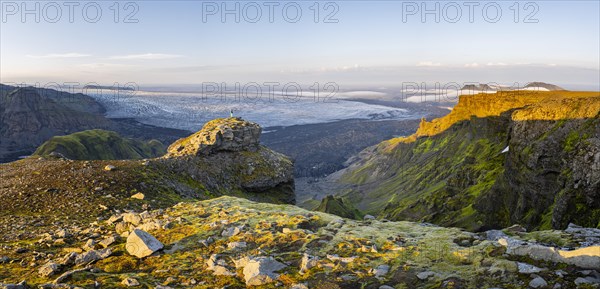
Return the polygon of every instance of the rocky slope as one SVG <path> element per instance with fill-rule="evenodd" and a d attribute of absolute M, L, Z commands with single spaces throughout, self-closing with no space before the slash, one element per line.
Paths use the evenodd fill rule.
<path fill-rule="evenodd" d="M 423 120 L 417 132 L 410 137 L 393 139 L 363 151 L 348 169 L 336 174 L 336 180 L 343 188 L 340 192 L 362 211 L 395 220 L 420 220 L 450 226 L 458 226 L 474 230 L 504 227 L 518 222 L 530 229 L 564 229 L 571 222 L 590 227 L 600 227 L 600 96 L 599 92 L 572 92 L 562 91 L 540 92 L 513 91 L 491 94 L 461 96 L 459 102 L 449 115 L 429 122 Z"/>
<path fill-rule="evenodd" d="M 570 226 L 566 231 L 545 231 L 529 233 L 517 225 L 502 231 L 491 231 L 474 234 L 455 228 L 444 228 L 426 224 L 372 220 L 354 221 L 323 213 L 307 211 L 294 206 L 257 203 L 233 197 L 222 197 L 211 200 L 181 203 L 165 209 L 136 212 L 116 213 L 109 218 L 84 225 L 74 225 L 64 219 L 37 235 L 11 242 L 5 242 L 0 248 L 0 282 L 10 284 L 20 283 L 47 288 L 290 288 L 298 289 L 359 288 L 375 289 L 406 288 L 598 288 L 600 281 L 600 230 Z"/>
<path fill-rule="evenodd" d="M 209 154 L 195 155 L 180 154 L 145 160 L 103 160 L 83 161 L 69 160 L 58 157 L 35 157 L 0 165 L 2 180 L 0 184 L 0 198 L 11 202 L 0 202 L 0 224 L 1 238 L 10 239 L 24 238 L 61 219 L 68 218 L 84 224 L 107 214 L 112 210 L 151 208 L 159 208 L 169 206 L 186 199 L 206 199 L 226 195 L 233 195 L 261 201 L 280 203 L 294 203 L 293 163 L 287 157 L 261 146 L 245 147 L 235 139 L 226 139 L 212 146 L 213 151 Z M 234 136 L 241 132 L 233 124 L 253 127 L 257 125 L 237 119 L 221 119 L 213 122 L 222 127 L 230 127 Z M 185 144 L 184 151 L 199 151 L 202 144 L 190 141 Z M 253 138 L 247 141 L 257 144 L 259 138 Z M 223 150 L 234 146 L 238 147 L 237 151 Z M 200 134 L 212 131 L 210 127 L 206 127 Z M 28 224 L 37 224 L 33 228 L 25 230 Z M 102 141 L 97 146 L 107 145 Z"/>
<path fill-rule="evenodd" d="M 79 132 L 64 136 L 56 136 L 45 142 L 34 152 L 33 156 L 50 156 L 55 155 L 74 160 L 105 160 L 128 159 L 139 159 L 159 157 L 166 153 L 166 149 L 162 143 L 156 140 L 145 142 L 134 139 L 123 138 L 115 132 L 95 129 Z"/>

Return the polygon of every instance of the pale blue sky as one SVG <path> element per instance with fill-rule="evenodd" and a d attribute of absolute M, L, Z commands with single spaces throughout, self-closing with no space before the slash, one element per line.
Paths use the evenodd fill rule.
<path fill-rule="evenodd" d="M 23 24 L 20 10 L 11 16 L 12 2 L 20 5 L 25 2 L 2 1 L 3 20 L 0 24 L 0 76 L 2 82 L 78 82 L 160 84 L 192 84 L 210 81 L 302 82 L 306 83 L 335 81 L 343 84 L 368 85 L 391 85 L 405 81 L 432 82 L 456 81 L 461 82 L 523 82 L 535 80 L 598 87 L 600 75 L 600 1 L 519 1 L 519 23 L 514 22 L 514 1 L 496 1 L 503 13 L 497 23 L 488 23 L 482 15 L 483 0 L 474 9 L 474 22 L 470 23 L 466 2 L 456 1 L 462 10 L 462 17 L 456 24 L 446 21 L 442 10 L 438 24 L 430 14 L 423 24 L 419 13 L 407 16 L 405 24 L 402 19 L 403 7 L 425 2 L 363 1 L 332 1 L 340 10 L 334 17 L 339 23 L 322 23 L 323 18 L 334 8 L 324 9 L 325 2 L 320 2 L 320 22 L 314 23 L 312 6 L 315 1 L 298 1 L 303 13 L 298 23 L 289 23 L 284 20 L 281 9 L 285 2 L 274 8 L 274 23 L 269 22 L 266 2 L 257 2 L 263 13 L 259 23 L 235 22 L 231 14 L 223 24 L 219 14 L 207 16 L 207 23 L 203 23 L 203 1 L 133 1 L 139 9 L 135 16 L 139 23 L 123 23 L 123 19 L 133 8 L 125 10 L 121 1 L 119 23 L 114 23 L 113 1 L 97 1 L 102 9 L 102 16 L 97 23 L 87 23 L 82 15 L 83 1 L 75 8 L 74 21 L 69 23 L 67 6 L 61 6 L 63 15 L 57 23 L 48 23 L 43 16 L 55 17 L 50 6 L 37 24 L 30 14 Z M 536 7 L 540 10 L 533 17 L 539 23 L 523 23 L 523 19 Z M 47 2 L 30 1 L 25 3 L 31 8 L 38 2 L 42 11 Z M 447 6 L 448 18 L 455 17 L 451 6 Z M 427 1 L 428 8 L 433 8 L 436 2 Z M 228 1 L 226 5 L 233 8 L 236 2 Z M 438 2 L 441 9 L 450 2 Z M 249 2 L 238 2 L 241 8 Z M 534 3 L 527 9 L 524 3 Z M 495 17 L 492 7 L 490 17 Z M 218 6 L 223 1 L 214 1 Z"/>

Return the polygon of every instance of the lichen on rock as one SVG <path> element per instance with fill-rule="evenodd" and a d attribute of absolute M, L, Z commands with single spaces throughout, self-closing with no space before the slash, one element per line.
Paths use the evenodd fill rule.
<path fill-rule="evenodd" d="M 170 157 L 196 155 L 208 155 L 216 152 L 223 151 L 237 152 L 240 151 L 256 151 L 259 147 L 259 140 L 262 129 L 258 124 L 252 122 L 246 121 L 241 118 L 223 118 L 213 120 L 205 124 L 201 130 L 188 137 L 180 139 L 169 146 L 167 156 Z"/>

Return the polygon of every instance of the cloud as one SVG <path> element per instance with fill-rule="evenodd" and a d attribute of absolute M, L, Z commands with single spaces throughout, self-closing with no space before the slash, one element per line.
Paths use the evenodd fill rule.
<path fill-rule="evenodd" d="M 438 67 L 442 65 L 442 64 L 438 62 L 426 61 L 422 61 L 424 62 L 420 62 L 415 66 L 422 67 Z"/>
<path fill-rule="evenodd" d="M 474 63 L 470 63 L 469 65 L 469 63 L 464 65 L 466 67 L 470 68 L 474 68 L 479 67 L 479 64 L 475 62 Z"/>
<path fill-rule="evenodd" d="M 114 56 L 110 57 L 110 59 L 129 60 L 154 60 L 171 59 L 183 57 L 182 55 L 169 54 L 151 53 L 147 53 L 145 54 L 134 54 L 130 55 Z"/>
<path fill-rule="evenodd" d="M 89 69 L 112 69 L 123 68 L 127 68 L 134 67 L 131 65 L 124 64 L 110 63 L 87 63 L 79 65 L 79 67 Z"/>
<path fill-rule="evenodd" d="M 88 54 L 76 53 L 63 53 L 61 54 L 56 54 L 36 55 L 27 55 L 27 57 L 32 58 L 76 58 L 87 57 L 92 56 Z"/>
<path fill-rule="evenodd" d="M 507 66 L 507 64 L 505 63 L 500 62 L 496 63 L 491 62 L 487 63 L 487 66 Z"/>

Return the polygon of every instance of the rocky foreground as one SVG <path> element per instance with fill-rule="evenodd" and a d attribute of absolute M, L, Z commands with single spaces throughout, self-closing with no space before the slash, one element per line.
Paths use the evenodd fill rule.
<path fill-rule="evenodd" d="M 0 249 L 0 281 L 6 283 L 1 288 L 248 288 L 380 288 L 599 288 L 600 282 L 600 230 L 582 228 L 572 225 L 566 231 L 543 231 L 528 233 L 520 226 L 480 233 L 471 233 L 455 228 L 445 228 L 423 223 L 393 222 L 366 217 L 364 221 L 355 221 L 328 214 L 308 211 L 294 206 L 259 203 L 233 197 L 222 197 L 211 200 L 181 203 L 166 209 L 140 212 L 123 212 L 85 226 L 64 224 L 61 228 L 43 233 L 32 239 L 3 243 Z"/>

